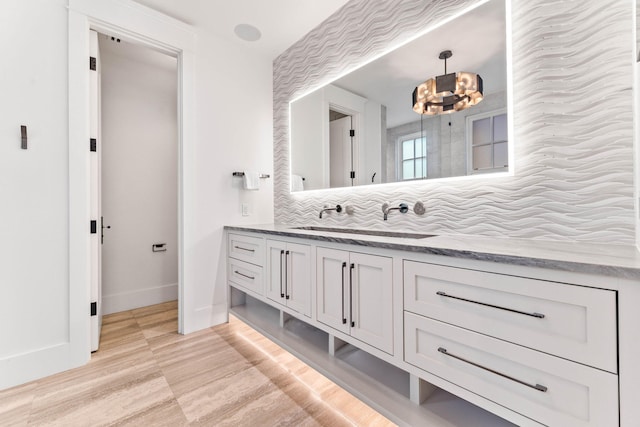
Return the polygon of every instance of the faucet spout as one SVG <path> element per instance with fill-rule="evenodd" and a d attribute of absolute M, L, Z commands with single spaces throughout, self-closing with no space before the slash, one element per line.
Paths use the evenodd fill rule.
<path fill-rule="evenodd" d="M 335 211 L 338 213 L 342 212 L 342 206 L 338 204 L 336 207 L 332 208 L 328 208 L 326 207 L 321 210 L 319 214 L 319 218 L 322 219 L 323 215 L 324 212 L 331 211 Z"/>
<path fill-rule="evenodd" d="M 390 207 L 388 203 L 384 203 L 382 206 L 383 216 L 383 220 L 387 221 L 389 212 L 393 210 L 399 210 L 400 213 L 407 213 L 409 209 L 407 204 L 405 203 L 401 203 L 396 207 Z"/>

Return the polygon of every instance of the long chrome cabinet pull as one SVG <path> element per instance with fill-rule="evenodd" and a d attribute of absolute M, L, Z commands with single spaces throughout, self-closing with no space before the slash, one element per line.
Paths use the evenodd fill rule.
<path fill-rule="evenodd" d="M 347 323 L 347 319 L 346 319 L 345 315 L 344 302 L 345 304 L 344 297 L 345 275 L 345 271 L 347 264 L 348 263 L 344 262 L 342 264 L 342 295 L 342 323 L 345 324 Z"/>
<path fill-rule="evenodd" d="M 243 250 L 249 252 L 255 252 L 255 250 L 253 249 L 249 249 L 238 246 L 234 246 L 235 249 Z"/>
<path fill-rule="evenodd" d="M 352 290 L 353 286 L 353 271 L 355 267 L 355 264 L 351 263 L 350 266 L 350 274 L 349 293 L 349 297 L 350 307 L 349 311 L 350 317 L 350 323 L 351 327 L 355 327 L 355 323 L 353 320 L 353 294 Z"/>
<path fill-rule="evenodd" d="M 256 277 L 249 276 L 242 273 L 238 271 L 235 271 L 234 269 L 234 273 L 235 273 L 251 280 L 254 280 L 255 278 Z"/>
<path fill-rule="evenodd" d="M 286 251 L 285 254 L 285 297 L 287 300 L 290 299 L 289 290 L 289 272 L 290 265 L 289 258 L 290 251 Z"/>
<path fill-rule="evenodd" d="M 284 254 L 284 250 L 281 250 L 280 253 L 280 298 L 284 298 L 284 292 L 282 289 L 282 263 L 284 263 L 284 258 L 283 260 Z"/>
<path fill-rule="evenodd" d="M 539 313 L 533 313 L 525 312 L 505 307 L 490 304 L 472 300 L 450 295 L 449 295 L 441 291 L 436 292 L 437 295 L 445 297 L 463 301 L 480 305 L 498 309 L 520 314 L 542 319 L 546 315 Z"/>
<path fill-rule="evenodd" d="M 281 250 L 280 255 L 280 288 L 281 298 L 284 298 L 283 285 L 283 258 L 285 251 L 283 250 Z"/>
<path fill-rule="evenodd" d="M 444 347 L 439 347 L 438 352 L 471 365 L 492 373 L 520 384 L 528 387 L 542 392 L 546 392 L 548 388 L 545 386 L 538 384 L 533 385 L 500 372 L 494 370 L 483 366 L 456 355 L 449 353 Z"/>

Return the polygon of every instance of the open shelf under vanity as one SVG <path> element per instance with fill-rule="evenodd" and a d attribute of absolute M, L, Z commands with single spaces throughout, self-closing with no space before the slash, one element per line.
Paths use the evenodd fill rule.
<path fill-rule="evenodd" d="M 464 427 L 472 425 L 476 427 L 492 427 L 513 426 L 515 425 L 481 408 L 442 389 L 436 389 L 420 406 L 410 401 L 411 377 L 409 373 L 349 343 L 345 343 L 332 335 L 305 322 L 281 310 L 263 302 L 240 290 L 230 286 L 231 298 L 230 313 L 256 330 L 397 424 L 410 426 L 423 425 L 438 427 Z"/>

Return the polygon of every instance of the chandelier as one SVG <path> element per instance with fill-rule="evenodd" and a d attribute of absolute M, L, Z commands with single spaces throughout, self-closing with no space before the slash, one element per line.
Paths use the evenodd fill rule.
<path fill-rule="evenodd" d="M 427 115 L 435 115 L 460 111 L 468 108 L 481 102 L 483 98 L 483 82 L 481 76 L 477 74 L 468 72 L 447 73 L 447 59 L 452 56 L 451 50 L 444 50 L 439 55 L 439 59 L 444 60 L 444 74 L 428 80 L 418 86 L 414 89 L 412 98 L 413 102 L 413 110 L 417 113 Z"/>

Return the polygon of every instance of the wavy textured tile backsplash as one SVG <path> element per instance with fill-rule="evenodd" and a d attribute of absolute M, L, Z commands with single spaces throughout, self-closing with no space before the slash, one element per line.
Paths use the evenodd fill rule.
<path fill-rule="evenodd" d="M 439 21 L 477 2 L 473 0 L 353 0 L 277 58 L 274 63 L 274 139 L 275 219 L 277 223 L 313 224 L 417 230 L 437 234 L 459 234 L 626 244 L 635 243 L 633 168 L 633 71 L 632 2 L 627 0 L 512 0 L 512 22 L 515 176 L 441 182 L 426 182 L 295 193 L 289 193 L 289 101 L 325 83 L 404 40 L 431 24 Z M 425 203 L 427 211 L 423 216 L 393 212 L 385 223 L 380 208 L 383 202 L 414 204 L 418 199 Z M 355 206 L 354 215 L 330 213 L 320 220 L 317 215 L 323 205 L 339 203 Z"/>

